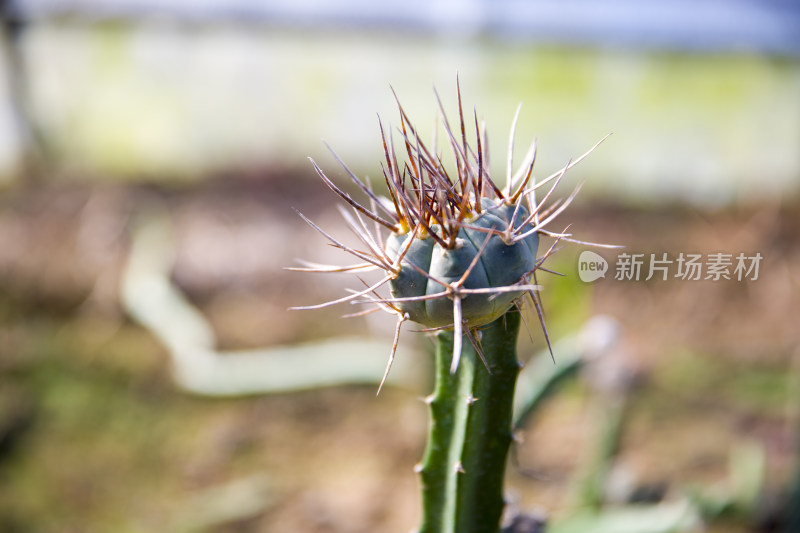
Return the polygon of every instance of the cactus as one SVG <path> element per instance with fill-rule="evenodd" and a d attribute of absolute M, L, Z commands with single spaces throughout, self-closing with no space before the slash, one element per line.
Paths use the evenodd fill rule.
<path fill-rule="evenodd" d="M 537 145 L 534 139 L 517 173 L 512 173 L 514 132 L 519 108 L 511 129 L 506 180 L 502 189 L 491 179 L 487 167 L 485 131 L 474 114 L 475 148 L 468 144 L 460 87 L 458 91 L 459 137 L 450 126 L 437 93 L 442 122 L 456 170 L 448 173 L 436 148 L 425 146 L 396 96 L 400 119 L 399 133 L 407 158 L 401 167 L 393 141 L 393 132 L 379 124 L 385 162 L 381 167 L 390 198 L 378 198 L 369 184 L 359 179 L 331 149 L 335 158 L 368 200 L 362 205 L 339 187 L 311 160 L 321 180 L 353 209 L 341 213 L 363 246 L 361 250 L 345 245 L 300 213 L 302 218 L 334 245 L 358 259 L 353 265 L 341 266 L 308 263 L 294 270 L 309 272 L 383 272 L 378 282 L 336 300 L 293 309 L 314 309 L 345 302 L 374 306 L 352 316 L 383 309 L 397 319 L 392 349 L 378 393 L 390 372 L 403 322 L 411 320 L 436 336 L 436 379 L 434 392 L 427 400 L 432 418 L 427 446 L 419 470 L 422 486 L 422 533 L 498 532 L 503 506 L 503 475 L 511 436 L 514 387 L 519 368 L 515 347 L 521 318 L 519 308 L 526 298 L 533 303 L 549 347 L 535 275 L 560 240 L 574 241 L 569 233 L 553 233 L 545 227 L 569 206 L 579 188 L 563 201 L 544 207 L 565 173 L 598 146 L 538 183 L 532 175 Z M 540 235 L 555 239 L 553 245 L 537 258 Z M 546 186 L 550 187 L 539 202 L 536 191 Z M 377 292 L 386 285 L 390 289 L 388 297 Z"/>

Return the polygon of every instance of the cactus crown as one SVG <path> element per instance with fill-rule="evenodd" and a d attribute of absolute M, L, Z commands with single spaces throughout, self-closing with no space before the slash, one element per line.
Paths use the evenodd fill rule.
<path fill-rule="evenodd" d="M 549 342 L 535 282 L 535 274 L 560 240 L 574 241 L 567 232 L 552 233 L 545 227 L 569 206 L 581 186 L 565 199 L 543 208 L 567 170 L 588 155 L 604 138 L 583 155 L 538 183 L 532 175 L 538 143 L 534 140 L 516 173 L 512 173 L 514 132 L 519 113 L 518 107 L 511 129 L 505 185 L 501 189 L 489 175 L 485 131 L 474 112 L 475 148 L 467 143 L 467 130 L 459 87 L 458 91 L 458 133 L 451 128 L 440 99 L 436 94 L 447 142 L 455 164 L 455 172 L 448 172 L 435 145 L 430 149 L 423 143 L 395 94 L 400 116 L 400 132 L 407 160 L 399 164 L 391 130 L 387 133 L 378 119 L 385 160 L 381 165 L 389 196 L 388 200 L 377 196 L 369 184 L 359 179 L 331 149 L 332 154 L 368 200 L 364 206 L 335 184 L 311 158 L 314 169 L 327 186 L 352 207 L 353 211 L 341 210 L 346 221 L 365 248 L 356 249 L 341 243 L 304 216 L 300 216 L 335 246 L 356 257 L 360 262 L 346 266 L 310 264 L 290 270 L 313 272 L 361 272 L 379 270 L 385 274 L 377 283 L 333 301 L 293 309 L 315 309 L 343 302 L 370 303 L 376 307 L 348 316 L 357 316 L 381 309 L 398 317 L 394 342 L 384 378 L 388 375 L 397 345 L 401 324 L 408 319 L 420 323 L 430 330 L 455 329 L 451 372 L 456 370 L 460 356 L 462 333 L 480 352 L 480 328 L 502 315 L 527 295 L 534 304 L 549 347 Z M 536 257 L 539 235 L 551 236 L 556 242 L 540 257 Z M 392 296 L 382 297 L 375 291 L 388 283 Z M 536 191 L 548 184 L 550 188 L 538 203 Z M 390 231 L 387 240 L 381 236 L 380 226 Z"/>

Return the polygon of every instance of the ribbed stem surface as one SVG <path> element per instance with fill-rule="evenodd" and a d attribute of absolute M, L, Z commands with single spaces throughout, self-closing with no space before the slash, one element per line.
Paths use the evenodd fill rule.
<path fill-rule="evenodd" d="M 497 533 L 504 504 L 503 481 L 507 454 L 512 435 L 512 409 L 515 383 L 519 368 L 516 353 L 516 343 L 520 320 L 519 313 L 514 309 L 483 329 L 481 344 L 489 371 L 468 340 L 463 339 L 461 360 L 456 374 L 450 374 L 454 332 L 440 332 L 437 337 L 435 390 L 429 399 L 431 421 L 428 441 L 421 467 L 423 515 L 420 533 Z"/>

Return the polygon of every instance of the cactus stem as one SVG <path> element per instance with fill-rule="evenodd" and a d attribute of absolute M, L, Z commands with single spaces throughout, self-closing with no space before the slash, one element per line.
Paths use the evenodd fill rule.
<path fill-rule="evenodd" d="M 436 386 L 430 402 L 431 423 L 429 437 L 420 470 L 423 499 L 423 515 L 420 533 L 497 533 L 504 504 L 502 490 L 507 452 L 513 437 L 511 424 L 513 393 L 519 365 L 516 355 L 516 340 L 520 325 L 519 311 L 513 309 L 484 328 L 480 346 L 485 355 L 487 369 L 477 362 L 478 352 L 470 342 L 462 342 L 461 364 L 453 375 L 449 372 L 454 341 L 454 331 L 440 331 L 437 335 L 436 368 Z"/>

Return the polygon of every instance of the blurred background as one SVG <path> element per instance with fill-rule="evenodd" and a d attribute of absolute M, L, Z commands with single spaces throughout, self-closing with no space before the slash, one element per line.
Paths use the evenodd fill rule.
<path fill-rule="evenodd" d="M 419 516 L 417 479 L 411 468 L 421 457 L 428 419 L 421 397 L 430 392 L 430 340 L 406 330 L 391 387 L 374 397 L 394 333 L 392 317 L 339 318 L 354 309 L 348 305 L 303 312 L 286 308 L 336 299 L 360 284 L 349 276 L 317 276 L 282 270 L 299 259 L 345 263 L 292 209 L 298 209 L 335 235 L 347 237 L 334 194 L 315 176 L 309 155 L 345 188 L 349 182 L 323 140 L 359 175 L 381 181 L 378 113 L 387 127 L 400 125 L 393 89 L 424 139 L 431 140 L 438 117 L 434 86 L 454 121 L 458 76 L 466 113 L 486 120 L 492 174 L 503 181 L 511 120 L 522 101 L 516 136 L 517 164 L 534 136 L 540 141 L 535 173 L 541 179 L 574 160 L 608 133 L 614 134 L 566 177 L 557 197 L 586 181 L 579 198 L 551 229 L 567 227 L 578 239 L 623 245 L 628 253 L 762 254 L 757 280 L 614 280 L 615 252 L 599 251 L 611 264 L 605 279 L 583 284 L 576 274 L 581 244 L 566 245 L 547 264 L 566 276 L 541 276 L 548 331 L 554 341 L 612 336 L 600 357 L 562 343 L 547 371 L 568 377 L 520 426 L 508 477 L 511 507 L 549 517 L 555 531 L 624 531 L 599 525 L 610 512 L 635 512 L 633 531 L 792 531 L 800 410 L 800 8 L 790 1 L 458 0 L 367 2 L 172 0 L 3 0 L 0 69 L 0 532 L 268 531 L 350 532 L 409 531 Z M 534 312 L 520 341 L 520 356 L 533 367 L 545 343 Z"/>

